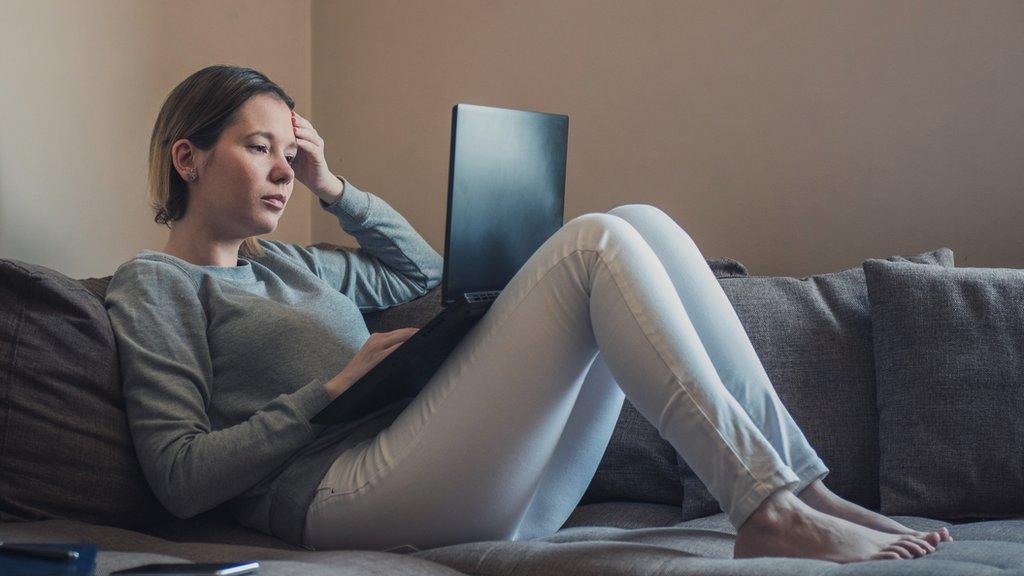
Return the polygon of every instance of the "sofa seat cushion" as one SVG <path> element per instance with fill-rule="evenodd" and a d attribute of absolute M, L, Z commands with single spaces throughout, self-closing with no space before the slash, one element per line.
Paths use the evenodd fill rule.
<path fill-rule="evenodd" d="M 892 560 L 841 564 L 811 559 L 773 558 L 732 559 L 735 530 L 724 513 L 667 526 L 628 529 L 606 526 L 579 526 L 564 528 L 552 536 L 524 541 L 496 541 L 469 543 L 421 551 L 412 554 L 478 576 L 520 576 L 601 574 L 606 575 L 658 574 L 663 575 L 774 575 L 911 574 L 978 575 L 1006 572 L 1019 573 L 1024 569 L 1024 520 L 996 521 L 957 525 L 921 517 L 893 517 L 914 529 L 931 530 L 947 525 L 955 541 L 940 544 L 936 552 L 914 560 Z M 589 506 L 608 506 L 604 503 Z"/>
<path fill-rule="evenodd" d="M 241 544 L 226 544 L 173 542 L 126 529 L 85 523 L 71 520 L 46 520 L 38 521 L 0 524 L 0 541 L 23 542 L 64 542 L 79 541 L 95 543 L 99 546 L 96 575 L 105 576 L 111 571 L 152 562 L 170 563 L 177 562 L 221 562 L 259 560 L 261 564 L 260 576 L 399 574 L 433 576 L 458 576 L 458 572 L 450 568 L 407 555 L 373 551 L 322 551 L 312 552 L 304 549 L 288 550 Z"/>
<path fill-rule="evenodd" d="M 602 574 L 611 576 L 656 573 L 661 575 L 768 574 L 988 574 L 1024 571 L 1024 519 L 982 521 L 955 525 L 921 517 L 893 516 L 897 520 L 917 530 L 933 530 L 946 525 L 956 541 L 940 544 L 937 551 L 921 559 L 842 564 L 813 560 L 785 558 L 731 559 L 735 531 L 724 514 L 665 525 L 680 514 L 678 506 L 645 503 L 611 502 L 580 506 L 562 529 L 547 537 L 523 541 L 481 541 L 401 554 L 367 551 L 309 551 L 239 545 L 172 542 L 125 529 L 66 520 L 0 524 L 0 540 L 31 542 L 85 541 L 97 543 L 101 549 L 97 562 L 97 576 L 105 576 L 109 571 L 150 562 L 206 562 L 256 559 L 261 561 L 261 575 L 400 573 L 404 574 L 505 576 Z M 587 518 L 604 524 L 591 526 L 582 524 Z M 623 529 L 614 525 L 637 526 Z"/>

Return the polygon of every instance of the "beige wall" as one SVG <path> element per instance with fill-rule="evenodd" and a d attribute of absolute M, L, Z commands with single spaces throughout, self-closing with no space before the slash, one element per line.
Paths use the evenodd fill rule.
<path fill-rule="evenodd" d="M 145 195 L 146 144 L 157 112 L 167 92 L 194 70 L 213 63 L 253 66 L 284 86 L 325 138 L 330 168 L 394 205 L 438 250 L 442 250 L 451 105 L 462 102 L 563 113 L 570 116 L 566 218 L 631 202 L 651 203 L 667 211 L 692 235 L 707 256 L 737 257 L 756 274 L 804 275 L 858 264 L 865 258 L 951 246 L 961 266 L 1024 267 L 1021 226 L 1024 206 L 1024 2 L 917 2 L 439 1 L 231 1 L 0 0 L 3 23 L 0 42 L 0 255 L 49 266 L 76 277 L 107 275 L 142 248 L 162 248 L 167 230 L 153 223 Z M 297 243 L 324 241 L 353 244 L 299 183 L 274 238 Z"/>
<path fill-rule="evenodd" d="M 108 275 L 142 248 L 161 249 L 167 240 L 168 228 L 155 224 L 146 193 L 147 146 L 158 111 L 169 91 L 193 72 L 214 63 L 254 67 L 282 86 L 295 100 L 299 114 L 311 114 L 310 27 L 310 0 L 291 0 L 270 2 L 179 0 L 158 1 L 112 0 L 0 0 L 0 83 L 0 255 L 50 267 L 77 278 Z M 310 192 L 297 183 L 296 193 L 272 238 L 305 244 L 310 238 Z"/>
<path fill-rule="evenodd" d="M 570 116 L 566 218 L 633 202 L 657 205 L 679 221 L 706 255 L 741 259 L 754 274 L 803 275 L 858 265 L 863 259 L 948 246 L 955 251 L 958 265 L 1024 267 L 1024 2 L 789 1 L 785 2 L 568 0 L 458 1 L 313 1 L 313 106 L 338 167 L 352 182 L 389 200 L 439 251 L 443 244 L 451 105 L 462 102 L 563 113 Z M 313 235 L 340 240 L 335 223 L 314 210 Z"/>

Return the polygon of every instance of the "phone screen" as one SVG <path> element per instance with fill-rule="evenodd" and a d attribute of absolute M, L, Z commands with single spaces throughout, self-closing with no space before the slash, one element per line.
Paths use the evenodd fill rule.
<path fill-rule="evenodd" d="M 168 576 L 173 575 L 196 576 L 226 576 L 248 574 L 258 571 L 260 563 L 253 561 L 248 562 L 216 563 L 165 563 L 149 564 L 109 573 L 112 575 L 135 576 L 153 575 Z"/>

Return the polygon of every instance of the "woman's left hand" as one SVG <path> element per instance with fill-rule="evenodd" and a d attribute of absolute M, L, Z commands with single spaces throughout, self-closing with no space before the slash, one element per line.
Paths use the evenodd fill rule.
<path fill-rule="evenodd" d="M 342 186 L 341 180 L 331 172 L 327 165 L 324 154 L 324 141 L 313 127 L 311 123 L 293 110 L 292 115 L 293 131 L 299 148 L 292 165 L 296 178 L 320 198 L 326 200 L 334 199 L 341 192 Z"/>

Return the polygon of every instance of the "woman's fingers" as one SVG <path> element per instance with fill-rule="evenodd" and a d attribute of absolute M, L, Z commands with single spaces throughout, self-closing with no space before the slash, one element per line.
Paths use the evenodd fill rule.
<path fill-rule="evenodd" d="M 403 334 L 401 339 L 397 341 L 383 349 L 382 353 L 385 357 L 391 354 L 395 349 L 403 344 L 415 333 L 415 329 L 405 334 Z"/>
<path fill-rule="evenodd" d="M 312 124 L 306 119 L 293 110 L 292 113 L 293 120 L 293 124 L 294 124 L 300 127 L 304 127 L 311 128 Z"/>
<path fill-rule="evenodd" d="M 296 127 L 294 132 L 297 137 L 310 141 L 322 147 L 324 143 L 324 141 L 314 129 L 308 128 Z"/>
<path fill-rule="evenodd" d="M 403 342 L 412 336 L 419 328 L 402 328 L 394 331 L 379 333 L 380 346 L 390 346 L 397 341 L 399 343 Z"/>

